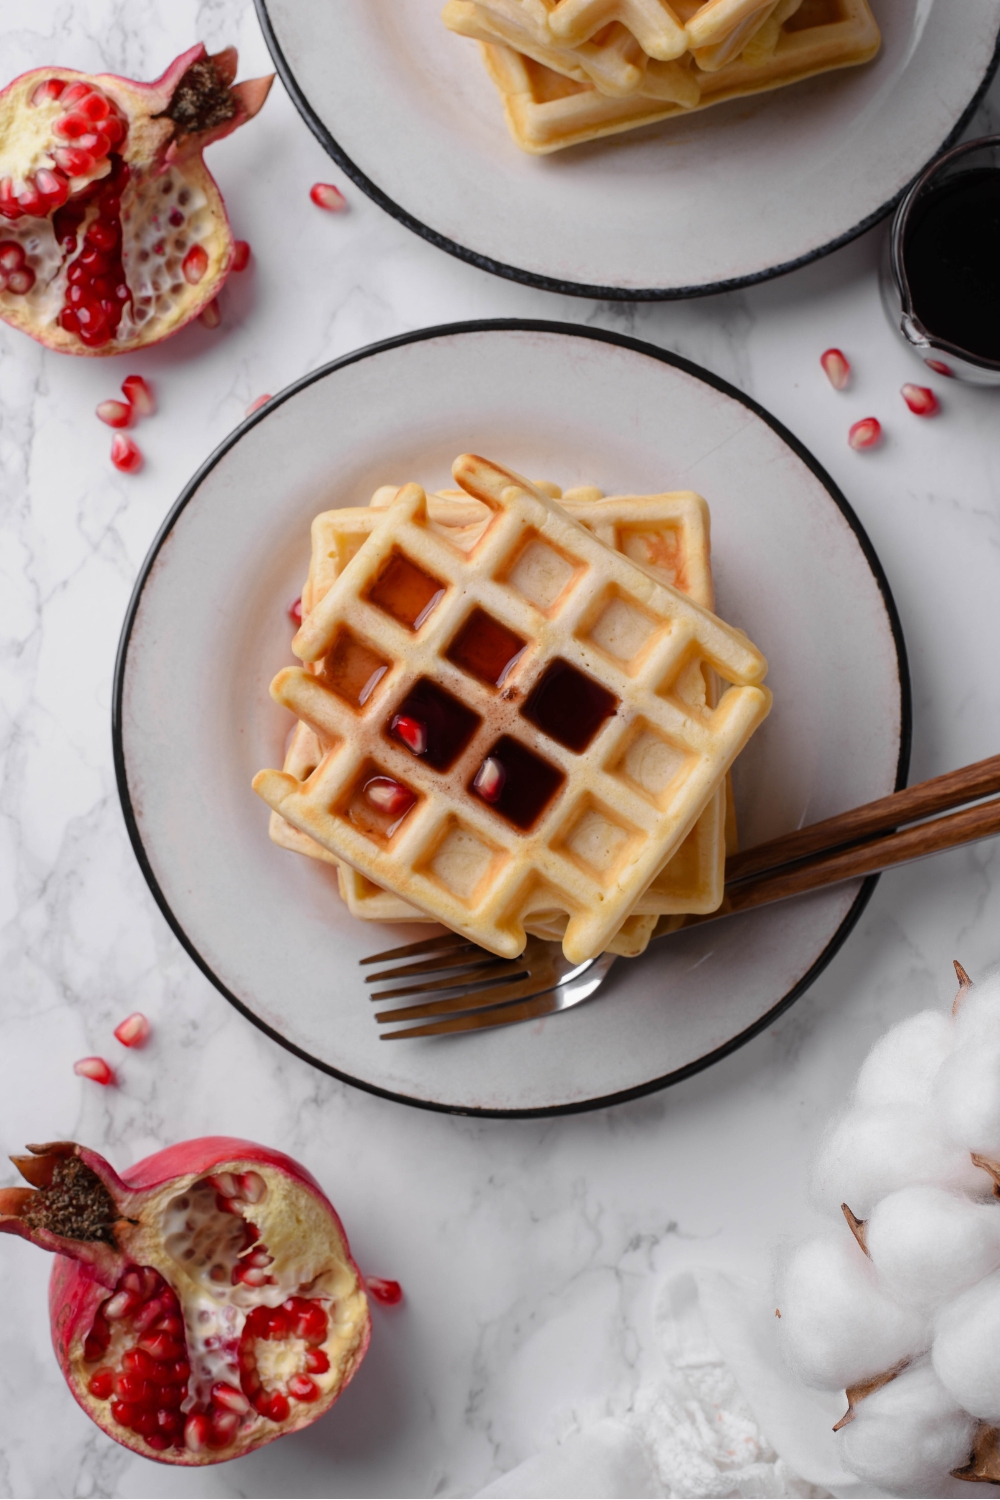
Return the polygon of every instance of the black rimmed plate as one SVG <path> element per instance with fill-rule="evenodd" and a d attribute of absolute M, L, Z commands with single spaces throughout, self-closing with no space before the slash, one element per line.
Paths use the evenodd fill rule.
<path fill-rule="evenodd" d="M 278 70 L 308 124 L 336 161 L 381 206 L 430 242 L 489 271 L 554 291 L 600 298 L 675 298 L 718 291 L 782 274 L 843 244 L 886 214 L 926 161 L 957 137 L 997 64 L 1000 0 L 870 0 L 884 37 L 874 62 L 545 157 L 526 156 L 508 138 L 499 101 L 472 42 L 448 32 L 440 20 L 441 0 L 258 0 L 258 13 Z"/>
<path fill-rule="evenodd" d="M 612 493 L 696 489 L 710 502 L 718 612 L 747 631 L 768 657 L 776 706 L 736 766 L 737 807 L 745 846 L 885 794 L 906 779 L 910 718 L 904 648 L 889 589 L 872 547 L 844 498 L 813 458 L 769 415 L 726 383 L 677 356 L 623 337 L 568 325 L 514 321 L 451 326 L 411 334 L 349 355 L 292 386 L 239 428 L 197 474 L 172 511 L 143 566 L 124 627 L 115 677 L 114 744 L 120 794 L 135 851 L 161 909 L 192 957 L 226 996 L 277 1041 L 334 1075 L 403 1102 L 468 1113 L 529 1114 L 587 1109 L 657 1089 L 710 1064 L 754 1035 L 809 986 L 850 932 L 874 883 L 853 883 L 659 941 L 640 960 L 620 960 L 595 1002 L 538 1023 L 456 1038 L 381 1042 L 357 960 L 426 934 L 427 928 L 361 924 L 339 902 L 334 871 L 270 843 L 266 808 L 249 788 L 257 769 L 280 765 L 291 720 L 268 696 L 269 679 L 291 658 L 288 606 L 299 592 L 308 561 L 310 519 L 324 507 L 365 504 L 377 485 L 417 480 L 429 488 L 448 482 L 451 459 L 469 449 L 565 487 L 589 483 Z"/>

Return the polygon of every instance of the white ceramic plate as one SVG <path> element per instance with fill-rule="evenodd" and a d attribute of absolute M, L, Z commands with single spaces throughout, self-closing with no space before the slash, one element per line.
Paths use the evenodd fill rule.
<path fill-rule="evenodd" d="M 475 44 L 444 29 L 440 0 L 259 0 L 258 13 L 280 74 L 311 128 L 339 164 L 376 202 L 430 242 L 494 273 L 554 290 L 602 298 L 671 298 L 711 292 L 777 275 L 836 248 L 885 215 L 926 161 L 957 137 L 997 63 L 1000 0 L 870 0 L 884 37 L 875 62 L 544 157 L 524 155 L 508 137 L 498 98 L 480 63 Z"/>
<path fill-rule="evenodd" d="M 310 519 L 323 508 L 364 503 L 378 484 L 416 479 L 431 488 L 447 480 L 452 457 L 469 449 L 564 486 L 592 482 L 610 493 L 694 488 L 710 501 L 719 613 L 748 632 L 769 658 L 775 709 L 736 765 L 737 804 L 745 847 L 887 793 L 905 778 L 909 738 L 908 680 L 898 623 L 882 571 L 854 515 L 820 467 L 774 420 L 721 380 L 664 351 L 594 330 L 549 323 L 493 323 L 428 330 L 350 355 L 287 390 L 245 423 L 209 461 L 179 500 L 146 560 L 123 631 L 116 678 L 114 739 L 120 794 L 136 853 L 163 912 L 191 955 L 228 998 L 279 1041 L 329 1072 L 404 1101 L 466 1112 L 525 1113 L 580 1109 L 654 1089 L 710 1063 L 749 1038 L 808 986 L 848 933 L 871 887 L 855 883 L 659 941 L 639 960 L 620 960 L 596 1001 L 546 1021 L 454 1038 L 382 1043 L 358 965 L 360 957 L 427 934 L 427 928 L 361 924 L 340 904 L 333 870 L 274 846 L 267 837 L 267 809 L 249 788 L 259 767 L 280 766 L 291 717 L 270 700 L 267 684 L 291 656 L 287 605 L 299 592 L 308 561 Z"/>

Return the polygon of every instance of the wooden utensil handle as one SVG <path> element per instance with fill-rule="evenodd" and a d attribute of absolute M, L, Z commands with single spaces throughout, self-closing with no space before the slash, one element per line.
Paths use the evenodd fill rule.
<path fill-rule="evenodd" d="M 998 755 L 934 778 L 732 856 L 726 863 L 727 884 L 814 854 L 857 842 L 1000 791 L 1000 759 Z"/>

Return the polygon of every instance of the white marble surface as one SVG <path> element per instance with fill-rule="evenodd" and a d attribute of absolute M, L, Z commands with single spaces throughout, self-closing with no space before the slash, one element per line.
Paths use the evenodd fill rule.
<path fill-rule="evenodd" d="M 854 504 L 888 571 L 910 649 L 914 694 L 913 780 L 998 750 L 999 394 L 946 386 L 941 418 L 921 423 L 904 409 L 897 389 L 920 371 L 882 322 L 874 271 L 882 230 L 798 274 L 745 293 L 674 306 L 591 305 L 503 283 L 435 251 L 371 205 L 329 162 L 278 86 L 261 119 L 211 153 L 237 231 L 254 245 L 254 270 L 226 290 L 224 325 L 213 334 L 198 326 L 142 358 L 108 362 L 56 358 L 8 328 L 0 330 L 2 797 L 0 875 L 3 1076 L 0 1142 L 9 1151 L 29 1140 L 77 1137 L 122 1166 L 172 1140 L 219 1130 L 259 1137 L 309 1164 L 339 1206 L 363 1269 L 402 1279 L 407 1305 L 376 1313 L 372 1352 L 345 1399 L 313 1429 L 236 1463 L 196 1474 L 151 1465 L 106 1440 L 70 1401 L 48 1346 L 45 1256 L 11 1237 L 0 1245 L 5 1294 L 0 1326 L 0 1495 L 466 1495 L 593 1413 L 622 1410 L 653 1354 L 650 1308 L 663 1273 L 695 1262 L 766 1275 L 771 1244 L 806 1225 L 805 1163 L 871 1040 L 892 1021 L 947 996 L 952 956 L 974 972 L 1000 955 L 1000 847 L 988 844 L 885 877 L 849 943 L 806 997 L 764 1035 L 718 1066 L 666 1093 L 601 1113 L 539 1122 L 460 1119 L 405 1109 L 344 1087 L 279 1049 L 228 1006 L 180 950 L 149 896 L 126 839 L 113 778 L 109 718 L 114 649 L 133 580 L 158 525 L 186 479 L 240 419 L 248 401 L 361 344 L 426 324 L 500 314 L 558 318 L 630 332 L 698 360 L 761 400 L 819 456 Z M 48 62 L 151 76 L 193 39 L 240 46 L 245 76 L 269 65 L 252 8 L 241 0 L 114 3 L 110 0 L 0 0 L 3 77 Z M 134 368 L 156 381 L 161 413 L 136 433 L 148 462 L 140 477 L 117 475 L 93 409 Z M 143 1053 L 124 1054 L 109 1033 L 135 1007 L 150 1015 L 156 1036 Z M 857 373 L 850 393 L 833 394 L 816 358 L 832 342 L 848 351 Z M 106 1052 L 120 1069 L 120 1088 L 105 1091 L 71 1073 L 76 1057 Z M 857 456 L 845 444 L 849 422 L 875 412 L 888 436 L 881 451 Z M 327 217 L 306 196 L 313 180 L 341 181 L 351 211 Z M 973 130 L 1000 126 L 1000 85 Z"/>

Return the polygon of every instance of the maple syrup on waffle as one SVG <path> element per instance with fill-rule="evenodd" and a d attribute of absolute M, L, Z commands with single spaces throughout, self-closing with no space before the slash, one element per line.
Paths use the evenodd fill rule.
<path fill-rule="evenodd" d="M 438 771 L 447 771 L 464 750 L 481 722 L 479 715 L 429 678 L 419 678 L 390 716 L 385 731 L 393 740 L 404 745 Z M 416 741 L 410 729 L 420 732 Z"/>
<path fill-rule="evenodd" d="M 380 573 L 368 589 L 368 600 L 411 630 L 418 630 L 445 594 L 445 586 L 440 580 L 425 572 L 399 550 L 394 550 Z"/>
<path fill-rule="evenodd" d="M 491 686 L 501 687 L 526 648 L 526 642 L 514 632 L 477 606 L 472 612 L 448 648 L 447 659 L 481 681 Z"/>
<path fill-rule="evenodd" d="M 563 772 L 510 736 L 504 735 L 499 738 L 489 752 L 488 759 L 497 762 L 502 771 L 502 780 L 497 795 L 482 796 L 472 780 L 468 790 L 522 831 L 528 831 L 538 820 L 565 780 Z"/>
<path fill-rule="evenodd" d="M 607 719 L 616 713 L 619 700 L 610 691 L 563 659 L 557 657 L 549 666 L 531 692 L 521 711 L 523 715 L 558 743 L 577 753 L 583 753 Z"/>
<path fill-rule="evenodd" d="M 980 358 L 1000 362 L 1000 168 L 980 167 L 961 172 L 915 201 L 905 235 L 902 256 L 914 314 L 928 334 Z"/>

